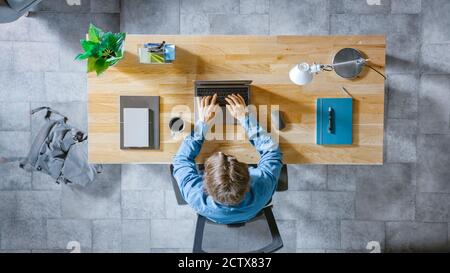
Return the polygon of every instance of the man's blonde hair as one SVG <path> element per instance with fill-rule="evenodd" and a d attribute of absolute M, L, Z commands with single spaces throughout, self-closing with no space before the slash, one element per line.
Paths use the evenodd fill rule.
<path fill-rule="evenodd" d="M 216 201 L 222 204 L 229 205 L 238 205 L 244 198 L 246 193 L 250 188 L 250 178 L 247 164 L 240 162 L 234 157 L 220 152 L 216 152 L 207 159 L 205 163 L 204 176 L 206 192 Z"/>

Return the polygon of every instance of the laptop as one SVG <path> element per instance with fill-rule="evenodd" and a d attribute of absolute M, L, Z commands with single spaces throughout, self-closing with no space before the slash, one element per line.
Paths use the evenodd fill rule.
<path fill-rule="evenodd" d="M 250 98 L 251 80 L 222 80 L 218 81 L 195 81 L 194 110 L 195 108 L 195 123 L 198 118 L 197 103 L 198 97 L 211 96 L 217 93 L 217 102 L 219 106 L 222 110 L 223 115 L 222 120 L 218 120 L 219 118 L 216 114 L 216 123 L 229 124 L 237 124 L 237 120 L 233 118 L 226 108 L 227 103 L 225 100 L 226 97 L 231 94 L 240 94 L 244 99 L 246 105 L 250 105 Z"/>

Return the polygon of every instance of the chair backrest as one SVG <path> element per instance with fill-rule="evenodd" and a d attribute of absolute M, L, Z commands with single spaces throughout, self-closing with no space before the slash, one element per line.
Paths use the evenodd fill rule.
<path fill-rule="evenodd" d="M 212 252 L 218 252 L 222 253 L 226 252 L 257 253 L 268 253 L 273 252 L 283 247 L 283 242 L 270 206 L 263 209 L 256 217 L 245 223 L 240 224 L 224 225 L 215 223 L 200 215 L 198 216 L 195 234 L 193 253 Z"/>

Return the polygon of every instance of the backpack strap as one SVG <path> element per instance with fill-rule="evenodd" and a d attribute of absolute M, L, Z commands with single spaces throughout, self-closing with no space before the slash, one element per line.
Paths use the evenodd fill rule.
<path fill-rule="evenodd" d="M 45 116 L 45 119 L 49 119 L 52 113 L 59 115 L 64 118 L 64 122 L 67 122 L 68 118 L 64 115 L 57 111 L 51 108 L 46 106 L 42 106 L 31 110 L 30 113 L 32 115 L 43 110 L 47 110 L 47 112 Z"/>

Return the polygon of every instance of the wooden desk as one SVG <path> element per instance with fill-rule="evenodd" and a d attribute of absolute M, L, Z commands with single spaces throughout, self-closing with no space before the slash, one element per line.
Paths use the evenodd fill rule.
<path fill-rule="evenodd" d="M 195 36 L 127 35 L 125 59 L 99 77 L 92 73 L 88 75 L 89 161 L 99 163 L 170 163 L 183 137 L 172 137 L 168 128 L 168 122 L 173 113 L 181 113 L 186 118 L 193 118 L 193 80 L 241 79 L 253 80 L 251 102 L 256 105 L 279 105 L 279 109 L 286 114 L 287 127 L 279 136 L 285 163 L 328 164 L 383 164 L 384 88 L 384 78 L 366 67 L 358 79 L 352 80 L 342 79 L 333 72 L 323 72 L 317 75 L 311 83 L 305 86 L 297 86 L 290 82 L 288 72 L 292 66 L 302 61 L 328 64 L 336 52 L 343 47 L 353 47 L 359 49 L 371 59 L 371 63 L 383 73 L 385 64 L 385 36 Z M 161 150 L 120 150 L 119 95 L 159 95 L 161 100 Z M 315 102 L 318 97 L 346 97 L 340 87 L 344 85 L 354 98 L 353 129 L 353 146 L 323 146 L 315 144 L 316 119 Z M 240 160 L 250 163 L 257 162 L 259 156 L 251 145 L 244 139 L 232 141 L 219 140 L 206 142 L 197 161 L 202 162 L 208 155 L 218 150 L 235 155 Z M 146 42 L 159 42 L 164 40 L 176 45 L 176 60 L 173 64 L 157 65 L 139 64 L 136 50 Z M 270 119 L 270 107 L 266 116 L 263 112 L 259 118 L 260 122 Z M 228 126 L 227 132 L 237 129 L 237 134 L 242 135 L 242 129 Z"/>

